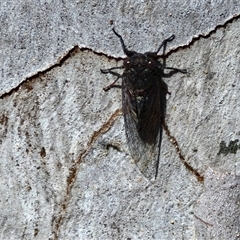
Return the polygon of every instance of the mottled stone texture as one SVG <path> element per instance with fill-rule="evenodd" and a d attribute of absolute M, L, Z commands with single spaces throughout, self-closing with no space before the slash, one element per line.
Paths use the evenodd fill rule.
<path fill-rule="evenodd" d="M 233 1 L 216 1 L 207 1 L 146 1 L 6 1 L 0 4 L 1 33 L 0 38 L 0 62 L 2 67 L 0 78 L 0 239 L 167 239 L 240 239 L 240 141 L 240 93 L 240 64 L 239 60 L 240 42 L 239 32 L 240 16 L 240 3 Z M 177 75 L 165 80 L 171 93 L 167 103 L 167 123 L 170 131 L 177 141 L 185 160 L 205 177 L 204 183 L 197 181 L 196 177 L 184 167 L 174 146 L 164 132 L 158 178 L 152 183 L 140 173 L 129 154 L 125 137 L 123 119 L 121 113 L 121 89 L 113 89 L 106 93 L 101 89 L 113 81 L 114 77 L 100 74 L 99 70 L 122 65 L 117 57 L 124 57 L 118 38 L 109 30 L 114 26 L 121 33 L 128 48 L 141 52 L 156 50 L 162 40 L 175 33 L 176 37 L 166 50 L 173 49 L 167 61 L 168 66 L 188 69 L 188 75 Z"/>

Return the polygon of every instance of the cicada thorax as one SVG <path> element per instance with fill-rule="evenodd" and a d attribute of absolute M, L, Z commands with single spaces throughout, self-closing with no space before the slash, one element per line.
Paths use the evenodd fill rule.
<path fill-rule="evenodd" d="M 153 53 L 147 53 L 143 54 L 134 52 L 134 54 L 126 59 L 123 64 L 124 68 L 123 78 L 125 78 L 127 87 L 134 91 L 139 91 L 148 89 L 152 87 L 155 83 L 155 77 L 161 75 L 163 70 L 162 67 L 161 63 L 157 60 L 157 56 L 152 54 Z"/>

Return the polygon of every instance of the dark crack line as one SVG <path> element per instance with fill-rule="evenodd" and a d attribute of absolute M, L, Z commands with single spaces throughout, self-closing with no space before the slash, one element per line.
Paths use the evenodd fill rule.
<path fill-rule="evenodd" d="M 227 25 L 240 18 L 240 13 L 236 14 L 232 17 L 227 20 L 222 24 L 217 25 L 214 29 L 210 30 L 208 33 L 204 34 L 199 34 L 198 36 L 194 36 L 189 43 L 181 46 L 179 46 L 175 48 L 170 50 L 165 56 L 166 57 L 170 56 L 171 54 L 180 50 L 188 48 L 193 45 L 194 45 L 195 42 L 203 38 L 205 39 L 211 37 L 211 35 L 215 34 L 217 31 L 218 30 L 222 28 L 226 28 L 227 26 Z"/>
<path fill-rule="evenodd" d="M 61 67 L 71 56 L 78 48 L 79 47 L 75 46 L 73 47 L 60 57 L 56 60 L 58 61 L 46 69 L 41 71 L 39 71 L 31 76 L 26 78 L 25 80 L 21 81 L 21 83 L 15 87 L 10 90 L 11 91 L 6 92 L 1 95 L 0 94 L 0 99 L 2 99 L 5 97 L 9 96 L 15 92 L 17 92 L 20 88 L 22 86 L 25 84 L 27 84 L 34 79 L 40 77 L 45 74 L 49 72 L 56 67 Z"/>
<path fill-rule="evenodd" d="M 62 66 L 63 63 L 67 60 L 68 60 L 72 53 L 73 54 L 78 49 L 81 51 L 90 51 L 97 55 L 101 56 L 105 56 L 109 59 L 113 59 L 117 61 L 120 61 L 126 59 L 122 57 L 115 57 L 102 52 L 97 51 L 91 48 L 86 47 L 74 46 L 72 48 L 65 53 L 62 57 L 58 58 L 57 62 L 46 69 L 42 71 L 39 71 L 31 76 L 22 81 L 21 82 L 20 84 L 13 88 L 11 90 L 0 95 L 0 99 L 2 99 L 6 97 L 19 90 L 20 87 L 25 83 L 31 81 L 31 80 L 40 76 L 50 71 L 54 68 L 58 66 Z M 193 37 L 189 43 L 175 48 L 170 50 L 170 51 L 163 56 L 164 55 L 159 55 L 159 58 L 166 58 L 171 55 L 171 54 L 180 50 L 188 48 L 194 44 L 194 43 L 202 38 L 208 38 L 218 30 L 218 29 L 225 28 L 227 25 L 240 18 L 240 13 L 239 13 L 237 14 L 236 14 L 232 17 L 222 24 L 217 25 L 216 27 L 205 34 L 200 34 L 197 36 Z"/>
<path fill-rule="evenodd" d="M 170 141 L 174 146 L 178 154 L 180 159 L 186 168 L 196 176 L 199 182 L 203 182 L 204 180 L 204 176 L 203 176 L 187 162 L 183 154 L 182 153 L 182 152 L 177 141 L 174 136 L 172 136 L 168 127 L 165 122 L 165 124 L 163 124 L 163 127 L 166 133 L 170 140 Z"/>
<path fill-rule="evenodd" d="M 194 217 L 205 224 L 209 226 L 213 227 L 213 224 L 207 222 L 202 219 L 194 214 Z"/>
<path fill-rule="evenodd" d="M 82 161 L 87 154 L 88 154 L 91 149 L 93 144 L 99 137 L 101 135 L 105 133 L 111 128 L 115 121 L 122 113 L 121 109 L 117 109 L 111 116 L 108 121 L 101 126 L 101 128 L 93 133 L 88 143 L 86 148 L 80 155 L 78 159 L 72 166 L 69 170 L 69 175 L 67 179 L 67 183 L 66 194 L 61 204 L 61 209 L 57 217 L 53 218 L 53 232 L 52 230 L 53 239 L 58 239 L 59 232 L 64 219 L 64 215 L 66 211 L 67 206 L 71 197 L 71 191 L 77 178 L 79 167 L 82 162 Z"/>

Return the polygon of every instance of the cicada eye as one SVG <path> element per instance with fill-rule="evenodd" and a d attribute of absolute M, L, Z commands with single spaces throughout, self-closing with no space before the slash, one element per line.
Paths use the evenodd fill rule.
<path fill-rule="evenodd" d="M 131 64 L 129 60 L 126 60 L 124 63 L 124 67 L 128 68 Z"/>
<path fill-rule="evenodd" d="M 151 68 L 155 66 L 154 62 L 150 60 L 146 63 L 149 65 L 147 66 Z"/>

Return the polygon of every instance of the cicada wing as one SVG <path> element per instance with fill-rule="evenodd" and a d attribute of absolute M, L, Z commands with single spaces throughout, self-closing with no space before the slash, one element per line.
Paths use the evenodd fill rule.
<path fill-rule="evenodd" d="M 162 126 L 164 119 L 166 107 L 166 99 L 167 87 L 161 78 L 156 78 L 155 86 L 151 88 L 147 94 L 139 100 L 140 99 L 128 90 L 123 77 L 122 95 L 123 107 L 123 112 L 125 124 L 126 135 L 129 148 L 131 155 L 139 169 L 148 179 L 156 178 L 158 171 L 158 167 L 160 155 L 160 150 L 162 138 Z"/>

